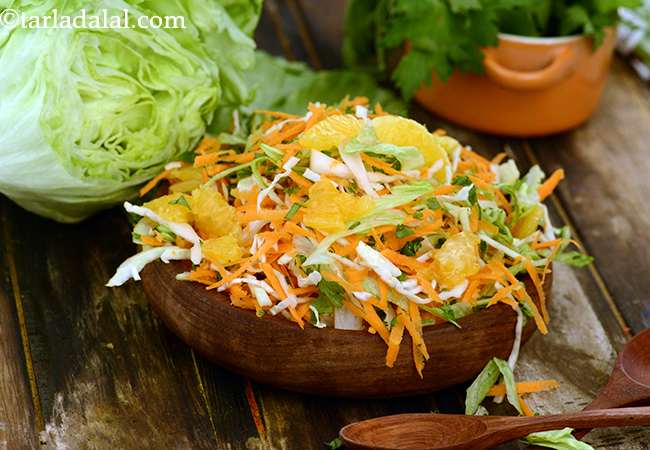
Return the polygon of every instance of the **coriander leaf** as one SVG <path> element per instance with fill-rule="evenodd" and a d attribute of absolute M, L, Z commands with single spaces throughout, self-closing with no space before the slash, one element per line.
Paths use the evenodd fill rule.
<path fill-rule="evenodd" d="M 574 267 L 585 267 L 593 262 L 593 257 L 576 251 L 568 251 L 559 253 L 555 256 L 554 260 Z"/>
<path fill-rule="evenodd" d="M 436 210 L 441 208 L 441 206 L 439 202 L 436 198 L 433 197 L 428 199 L 427 198 L 426 203 L 427 207 L 432 210 Z"/>
<path fill-rule="evenodd" d="M 458 175 L 453 178 L 451 185 L 455 185 L 464 186 L 468 186 L 472 184 L 472 183 L 468 176 L 464 175 Z"/>
<path fill-rule="evenodd" d="M 462 328 L 456 321 L 468 315 L 472 312 L 472 307 L 465 303 L 459 302 L 452 304 L 445 304 L 439 307 L 420 306 L 421 308 L 433 314 L 442 318 L 451 323 L 458 328 Z"/>
<path fill-rule="evenodd" d="M 476 186 L 472 186 L 468 194 L 468 204 L 471 206 L 476 205 L 478 201 L 477 192 Z"/>
<path fill-rule="evenodd" d="M 187 200 L 184 195 L 180 195 L 178 198 L 169 202 L 170 205 L 181 205 L 187 207 L 190 211 L 191 209 L 191 208 Z"/>
<path fill-rule="evenodd" d="M 319 314 L 329 314 L 333 313 L 334 308 L 339 308 L 343 306 L 343 302 L 345 291 L 342 286 L 335 282 L 323 279 L 318 283 L 319 295 L 312 305 L 318 310 Z"/>
<path fill-rule="evenodd" d="M 450 63 L 441 58 L 437 59 L 433 56 L 413 48 L 404 58 L 403 56 L 392 75 L 393 80 L 399 88 L 402 96 L 409 100 L 420 87 L 422 83 L 431 84 L 431 76 L 435 67 L 443 80 L 447 80 L 451 74 L 453 69 Z"/>
<path fill-rule="evenodd" d="M 423 238 L 419 237 L 408 242 L 400 249 L 400 253 L 406 256 L 416 256 L 416 255 L 422 244 Z"/>
<path fill-rule="evenodd" d="M 410 228 L 402 224 L 398 224 L 396 230 L 396 237 L 400 239 L 407 237 L 414 234 L 414 231 Z"/>
<path fill-rule="evenodd" d="M 342 447 L 344 445 L 343 444 L 340 438 L 336 437 L 338 438 L 336 438 L 329 442 L 325 443 L 325 446 L 332 450 L 336 450 Z"/>

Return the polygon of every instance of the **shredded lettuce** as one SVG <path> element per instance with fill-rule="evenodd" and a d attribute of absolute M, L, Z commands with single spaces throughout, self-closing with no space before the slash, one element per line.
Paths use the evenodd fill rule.
<path fill-rule="evenodd" d="M 423 166 L 425 162 L 424 157 L 417 147 L 403 147 L 379 142 L 371 126 L 367 126 L 353 139 L 345 145 L 343 152 L 349 154 L 362 152 L 392 157 L 399 161 L 401 170 L 410 170 L 417 169 Z"/>
<path fill-rule="evenodd" d="M 557 450 L 594 450 L 594 448 L 590 445 L 577 439 L 572 435 L 573 429 L 569 428 L 565 428 L 560 430 L 555 430 L 543 432 L 533 433 L 522 440 L 528 444 L 541 446 L 551 448 Z"/>
<path fill-rule="evenodd" d="M 519 413 L 523 415 L 523 413 L 520 402 L 517 392 L 516 384 L 513 372 L 507 362 L 501 359 L 497 358 L 493 358 L 494 363 L 496 364 L 503 378 L 506 389 L 506 396 L 510 404 L 515 407 Z"/>
<path fill-rule="evenodd" d="M 398 207 L 412 202 L 422 196 L 432 192 L 434 187 L 428 181 L 418 181 L 413 183 L 395 186 L 392 190 L 392 193 L 382 196 L 375 200 L 375 207 L 373 212 L 382 211 Z"/>
<path fill-rule="evenodd" d="M 478 410 L 480 405 L 485 398 L 489 390 L 497 381 L 500 374 L 499 368 L 493 358 L 486 365 L 466 391 L 465 412 L 466 415 L 475 415 Z"/>
<path fill-rule="evenodd" d="M 472 384 L 467 390 L 465 409 L 465 415 L 474 415 L 490 389 L 497 381 L 500 375 L 503 377 L 506 389 L 506 393 L 509 403 L 513 405 L 521 415 L 523 414 L 517 393 L 514 375 L 507 362 L 499 358 L 495 357 L 489 361 L 485 367 Z"/>

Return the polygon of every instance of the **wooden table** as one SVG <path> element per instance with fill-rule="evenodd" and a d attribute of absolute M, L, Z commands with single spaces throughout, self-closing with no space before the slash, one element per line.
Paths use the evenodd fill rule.
<path fill-rule="evenodd" d="M 133 283 L 117 290 L 103 287 L 117 265 L 134 251 L 123 212 L 115 208 L 76 226 L 60 225 L 27 213 L 2 197 L 0 207 L 0 448 L 118 448 L 319 449 L 336 436 L 339 427 L 353 420 L 398 412 L 459 411 L 464 398 L 464 387 L 419 397 L 385 401 L 362 401 L 312 397 L 290 393 L 257 384 L 207 362 L 167 331 L 150 311 L 140 285 Z M 595 395 L 606 379 L 617 349 L 634 333 L 650 325 L 650 93 L 623 61 L 616 61 L 602 104 L 589 123 L 570 133 L 546 139 L 512 140 L 485 136 L 450 126 L 414 107 L 413 115 L 433 128 L 441 126 L 477 150 L 491 155 L 505 148 L 523 169 L 538 163 L 547 173 L 562 166 L 568 178 L 549 202 L 556 225 L 569 224 L 597 262 L 583 271 L 557 266 L 549 336 L 535 336 L 525 348 L 517 373 L 519 379 L 556 378 L 563 384 L 559 390 L 530 397 L 532 406 L 540 413 L 578 410 Z M 340 41 L 322 37 L 340 35 L 338 16 L 315 0 L 267 0 L 257 39 L 261 46 L 276 54 L 309 61 L 315 67 L 337 66 Z M 600 448 L 649 449 L 650 432 L 629 429 L 593 432 L 588 440 Z"/>

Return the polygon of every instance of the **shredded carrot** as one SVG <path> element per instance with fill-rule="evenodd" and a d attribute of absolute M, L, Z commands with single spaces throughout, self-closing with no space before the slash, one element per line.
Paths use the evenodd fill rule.
<path fill-rule="evenodd" d="M 220 145 L 219 141 L 213 137 L 209 136 L 205 136 L 196 148 L 195 153 L 202 155 L 211 150 L 218 149 Z"/>
<path fill-rule="evenodd" d="M 220 158 L 220 155 L 217 153 L 210 153 L 208 154 L 202 154 L 196 157 L 194 161 L 194 167 L 201 167 L 213 164 L 217 162 Z"/>
<path fill-rule="evenodd" d="M 365 313 L 364 318 L 377 332 L 388 345 L 389 339 L 389 333 L 386 327 L 383 322 L 379 317 L 373 306 L 367 302 L 363 302 L 362 301 Z"/>
<path fill-rule="evenodd" d="M 443 185 L 439 187 L 434 191 L 434 195 L 448 195 L 454 193 L 458 190 L 458 186 L 454 185 Z"/>
<path fill-rule="evenodd" d="M 286 112 L 273 111 L 261 109 L 257 109 L 253 111 L 256 114 L 269 116 L 281 118 L 286 119 L 293 119 L 298 118 L 298 116 L 294 114 L 284 113 Z"/>
<path fill-rule="evenodd" d="M 143 243 L 147 245 L 156 247 L 164 245 L 164 242 L 160 240 L 150 236 L 143 235 L 140 238 Z"/>
<path fill-rule="evenodd" d="M 538 192 L 541 201 L 546 198 L 552 193 L 559 183 L 565 176 L 564 169 L 558 169 L 539 187 Z"/>
<path fill-rule="evenodd" d="M 387 258 L 395 264 L 406 267 L 414 271 L 421 270 L 424 268 L 424 264 L 417 261 L 416 258 L 406 256 L 389 249 L 385 249 L 381 251 L 381 254 Z"/>
<path fill-rule="evenodd" d="M 523 394 L 534 393 L 552 390 L 558 388 L 560 384 L 555 380 L 549 379 L 547 380 L 542 380 L 518 382 L 516 385 L 519 394 Z M 506 388 L 504 384 L 498 384 L 489 389 L 487 396 L 501 396 L 506 395 Z"/>
<path fill-rule="evenodd" d="M 142 197 L 152 190 L 158 183 L 164 179 L 168 179 L 170 175 L 171 171 L 165 170 L 153 178 L 142 187 L 139 192 L 140 197 Z"/>
<path fill-rule="evenodd" d="M 549 315 L 547 310 L 546 301 L 544 290 L 540 280 L 536 269 L 533 265 L 529 258 L 524 261 L 524 265 L 534 285 L 539 299 L 542 312 L 542 317 L 547 324 L 549 321 Z"/>
<path fill-rule="evenodd" d="M 393 327 L 390 332 L 389 339 L 388 348 L 386 356 L 386 365 L 389 367 L 393 367 L 398 355 L 401 342 L 403 337 L 404 327 L 403 316 L 398 316 L 397 323 Z"/>
<path fill-rule="evenodd" d="M 543 242 L 536 242 L 531 244 L 531 248 L 534 249 L 540 249 L 552 247 L 562 243 L 562 239 L 553 239 L 555 240 L 551 240 Z"/>
<path fill-rule="evenodd" d="M 395 169 L 389 164 L 385 162 L 372 157 L 362 152 L 360 154 L 363 161 L 370 165 L 380 169 L 390 175 L 398 175 L 403 176 L 403 173 Z"/>
<path fill-rule="evenodd" d="M 497 165 L 501 163 L 507 156 L 507 153 L 503 152 L 497 154 L 491 161 L 492 164 L 496 164 Z"/>
<path fill-rule="evenodd" d="M 535 415 L 535 414 L 529 406 L 521 396 L 518 396 L 521 408 L 525 416 L 531 417 Z"/>

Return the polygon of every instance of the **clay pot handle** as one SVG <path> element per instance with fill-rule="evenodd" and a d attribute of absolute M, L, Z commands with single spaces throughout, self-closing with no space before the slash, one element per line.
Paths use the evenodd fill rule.
<path fill-rule="evenodd" d="M 550 87 L 568 77 L 574 70 L 576 66 L 576 58 L 574 58 L 574 50 L 572 46 L 567 46 L 558 52 L 551 63 L 544 68 L 536 71 L 522 71 L 510 69 L 502 65 L 496 60 L 497 49 L 489 48 L 484 51 L 485 56 L 484 63 L 487 75 L 493 80 L 499 84 L 507 88 L 519 90 L 541 90 Z"/>

